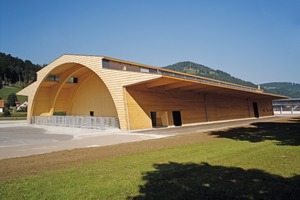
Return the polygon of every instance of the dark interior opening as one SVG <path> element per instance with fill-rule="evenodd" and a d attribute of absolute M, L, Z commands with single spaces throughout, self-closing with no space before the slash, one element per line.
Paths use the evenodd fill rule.
<path fill-rule="evenodd" d="M 151 112 L 151 115 L 152 127 L 156 127 L 157 126 L 156 119 L 156 112 Z"/>
<path fill-rule="evenodd" d="M 258 105 L 257 102 L 253 102 L 253 105 L 254 115 L 256 118 L 260 118 L 259 117 Z"/>
<path fill-rule="evenodd" d="M 90 116 L 94 116 L 94 111 L 90 111 Z"/>
<path fill-rule="evenodd" d="M 173 117 L 173 121 L 175 126 L 182 126 L 181 114 L 180 111 L 173 111 L 172 113 Z"/>

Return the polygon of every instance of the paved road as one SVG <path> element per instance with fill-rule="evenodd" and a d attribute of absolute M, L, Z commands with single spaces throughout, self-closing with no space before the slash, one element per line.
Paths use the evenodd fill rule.
<path fill-rule="evenodd" d="M 280 120 L 282 116 L 280 117 L 272 117 L 255 119 L 251 119 L 210 123 L 206 123 L 198 125 L 169 128 L 160 128 L 147 130 L 131 131 L 121 131 L 118 129 L 110 129 L 106 130 L 90 129 L 73 128 L 63 127 L 28 125 L 26 121 L 0 121 L 0 159 L 32 155 L 64 150 L 68 150 L 78 148 L 94 147 L 105 146 L 123 143 L 140 141 L 165 137 L 181 134 L 185 134 L 213 130 L 243 126 L 256 122 L 264 122 Z"/>

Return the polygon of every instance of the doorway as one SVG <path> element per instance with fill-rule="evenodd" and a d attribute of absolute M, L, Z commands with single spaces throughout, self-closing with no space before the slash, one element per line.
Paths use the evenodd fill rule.
<path fill-rule="evenodd" d="M 94 116 L 94 111 L 90 111 L 90 116 L 94 117 L 92 116 Z"/>
<path fill-rule="evenodd" d="M 172 111 L 173 118 L 173 122 L 175 126 L 182 126 L 181 114 L 180 111 Z"/>
<path fill-rule="evenodd" d="M 253 106 L 254 114 L 255 118 L 259 118 L 259 113 L 258 106 L 257 102 L 253 102 Z"/>
<path fill-rule="evenodd" d="M 154 128 L 163 127 L 168 127 L 169 124 L 168 119 L 168 112 L 166 111 L 153 111 L 150 113 L 151 117 L 152 126 L 153 128 L 156 127 Z"/>
<path fill-rule="evenodd" d="M 156 127 L 157 126 L 156 117 L 156 112 L 151 112 L 151 115 L 152 127 Z"/>

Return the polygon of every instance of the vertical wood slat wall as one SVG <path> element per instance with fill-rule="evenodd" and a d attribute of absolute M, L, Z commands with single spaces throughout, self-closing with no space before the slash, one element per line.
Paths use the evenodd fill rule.
<path fill-rule="evenodd" d="M 260 116 L 269 116 L 273 114 L 272 109 L 271 100 L 265 99 L 254 99 L 250 100 L 243 98 L 224 96 L 226 95 L 206 94 L 204 99 L 204 94 L 183 93 L 171 92 L 158 92 L 131 88 L 127 88 L 127 100 L 130 124 L 130 129 L 152 128 L 151 117 L 151 112 L 163 113 L 167 111 L 168 117 L 168 126 L 174 126 L 173 120 L 172 111 L 181 111 L 182 124 L 190 124 L 213 121 L 236 119 L 254 117 L 253 102 L 257 102 Z M 161 120 L 158 115 L 157 120 Z M 249 104 L 249 110 L 248 107 L 248 102 Z"/>

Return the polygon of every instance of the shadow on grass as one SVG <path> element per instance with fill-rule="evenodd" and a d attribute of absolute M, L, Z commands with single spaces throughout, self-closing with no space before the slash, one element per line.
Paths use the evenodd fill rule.
<path fill-rule="evenodd" d="M 274 140 L 277 145 L 281 145 L 300 146 L 300 118 L 292 118 L 287 122 L 271 122 L 251 123 L 252 127 L 242 127 L 229 129 L 225 131 L 218 131 L 210 133 L 211 135 L 215 135 L 220 138 L 228 138 L 241 141 L 257 142 L 261 142 L 267 140 Z"/>
<path fill-rule="evenodd" d="M 241 168 L 234 167 L 214 166 L 204 163 L 199 164 L 191 163 L 186 163 L 186 164 L 170 162 L 166 164 L 155 164 L 154 166 L 155 170 L 145 173 L 143 177 L 145 184 L 140 186 L 140 194 L 137 196 L 127 198 L 130 199 L 136 200 L 143 199 L 298 199 L 300 195 L 300 175 L 289 178 L 285 178 L 277 175 L 273 175 L 256 169 L 245 170 Z"/>

